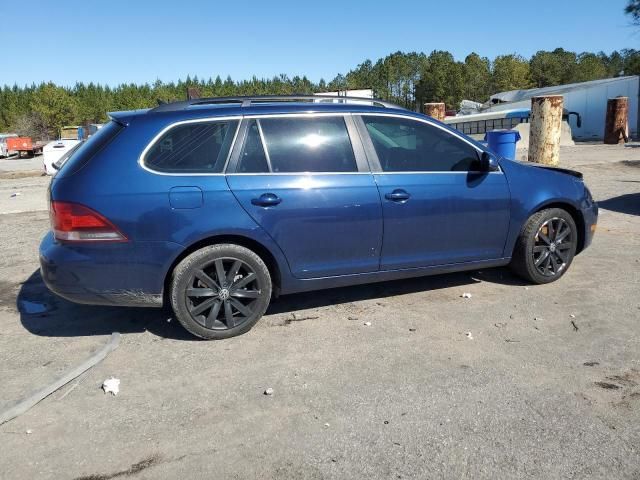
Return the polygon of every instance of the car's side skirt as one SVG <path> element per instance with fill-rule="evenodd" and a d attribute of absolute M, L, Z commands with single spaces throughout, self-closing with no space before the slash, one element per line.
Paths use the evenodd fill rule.
<path fill-rule="evenodd" d="M 481 268 L 487 268 L 500 267 L 509 264 L 511 258 L 500 258 L 488 260 L 440 265 L 427 267 L 393 270 L 318 278 L 308 279 L 292 279 L 284 280 L 280 293 L 287 294 L 355 285 L 426 276 L 455 272 L 473 270 Z"/>

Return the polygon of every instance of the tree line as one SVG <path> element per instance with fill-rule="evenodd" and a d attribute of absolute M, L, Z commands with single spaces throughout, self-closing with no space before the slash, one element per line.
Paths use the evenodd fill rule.
<path fill-rule="evenodd" d="M 306 94 L 339 90 L 372 88 L 376 97 L 390 101 L 414 110 L 425 102 L 445 102 L 448 109 L 456 109 L 462 98 L 485 103 L 491 94 L 503 91 L 548 86 L 628 75 L 640 75 L 640 50 L 628 49 L 606 53 L 576 53 L 559 48 L 552 51 L 539 51 L 528 60 L 516 54 L 499 55 L 492 60 L 472 52 L 462 61 L 456 61 L 451 53 L 444 51 L 434 51 L 429 54 L 414 52 L 396 52 L 374 62 L 366 60 L 345 74 L 340 74 L 330 81 L 313 82 L 306 77 L 281 75 L 271 78 L 234 81 L 231 77 L 202 79 L 197 77 L 171 82 L 158 81 L 142 84 L 122 84 L 113 87 L 92 82 L 87 84 L 79 82 L 72 86 L 60 86 L 50 82 L 21 87 L 4 85 L 0 91 L 0 131 L 11 131 L 36 138 L 47 139 L 57 135 L 62 126 L 105 122 L 107 118 L 106 112 L 153 107 L 162 102 L 185 99 L 187 88 L 197 88 L 203 97 L 276 94 Z"/>

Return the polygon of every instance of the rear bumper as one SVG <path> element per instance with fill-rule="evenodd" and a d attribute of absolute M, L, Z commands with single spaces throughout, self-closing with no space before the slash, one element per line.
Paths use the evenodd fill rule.
<path fill-rule="evenodd" d="M 40 248 L 40 259 L 41 273 L 44 283 L 53 293 L 75 303 L 103 305 L 161 307 L 163 302 L 163 289 L 165 276 L 172 262 L 183 249 L 181 245 L 169 242 L 131 242 L 115 244 L 71 245 L 55 241 L 50 231 L 42 241 Z"/>

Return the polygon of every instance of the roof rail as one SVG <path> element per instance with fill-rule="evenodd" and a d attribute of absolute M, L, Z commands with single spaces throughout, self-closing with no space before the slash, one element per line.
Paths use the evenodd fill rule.
<path fill-rule="evenodd" d="M 263 103 L 294 102 L 305 102 L 322 103 L 328 100 L 352 101 L 367 102 L 374 106 L 380 106 L 386 108 L 402 109 L 405 110 L 405 108 L 395 104 L 381 100 L 363 97 L 356 97 L 332 95 L 264 95 L 262 96 L 240 96 L 220 97 L 202 98 L 176 102 L 161 104 L 151 110 L 151 112 L 162 112 L 183 110 L 192 106 L 211 105 L 232 103 L 236 103 L 243 107 L 247 107 L 253 105 Z"/>

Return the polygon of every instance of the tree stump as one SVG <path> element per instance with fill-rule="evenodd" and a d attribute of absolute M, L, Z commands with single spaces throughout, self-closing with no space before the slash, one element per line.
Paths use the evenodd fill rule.
<path fill-rule="evenodd" d="M 188 87 L 187 90 L 187 100 L 197 99 L 201 98 L 201 96 L 199 88 L 195 87 Z"/>
<path fill-rule="evenodd" d="M 607 103 L 607 107 L 605 123 L 604 143 L 614 145 L 627 142 L 628 140 L 628 97 L 616 97 L 618 98 L 609 99 Z"/>
<path fill-rule="evenodd" d="M 446 113 L 446 107 L 445 103 L 424 103 L 424 113 L 429 116 L 435 119 L 440 121 L 444 121 Z"/>
<path fill-rule="evenodd" d="M 561 133 L 563 110 L 563 96 L 559 95 L 532 97 L 531 102 L 530 130 L 528 160 L 532 162 L 555 166 L 559 164 L 560 139 Z"/>

